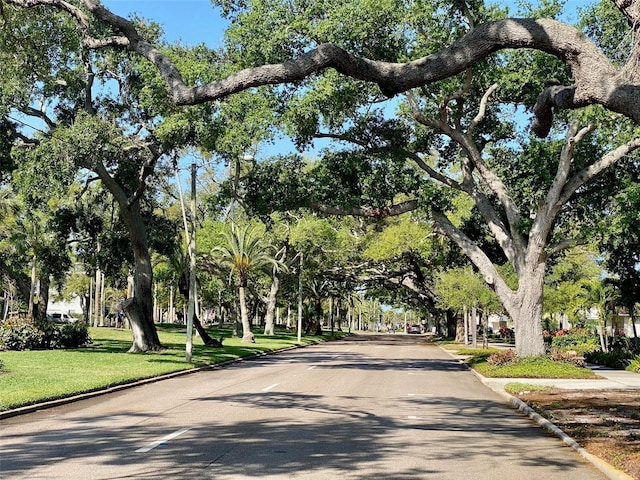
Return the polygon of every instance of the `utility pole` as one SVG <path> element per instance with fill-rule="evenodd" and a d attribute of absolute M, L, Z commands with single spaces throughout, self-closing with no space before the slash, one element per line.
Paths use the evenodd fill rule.
<path fill-rule="evenodd" d="M 301 251 L 299 261 L 299 292 L 298 305 L 298 309 L 297 342 L 301 344 L 302 320 L 302 308 L 303 304 L 302 297 L 302 280 L 303 258 L 303 254 Z"/>

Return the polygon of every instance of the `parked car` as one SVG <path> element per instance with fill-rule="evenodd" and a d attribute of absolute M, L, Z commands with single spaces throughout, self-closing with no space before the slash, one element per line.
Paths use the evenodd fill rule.
<path fill-rule="evenodd" d="M 407 333 L 412 334 L 421 334 L 421 327 L 418 325 L 410 325 L 408 326 L 407 327 Z"/>
<path fill-rule="evenodd" d="M 77 321 L 78 320 L 72 317 L 68 314 L 63 312 L 53 312 L 48 314 L 47 315 L 47 319 L 56 323 L 76 323 Z"/>

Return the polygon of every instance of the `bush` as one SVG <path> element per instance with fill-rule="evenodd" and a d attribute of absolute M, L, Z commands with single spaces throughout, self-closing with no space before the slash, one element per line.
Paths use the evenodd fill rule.
<path fill-rule="evenodd" d="M 58 346 L 64 348 L 75 348 L 92 343 L 92 341 L 88 331 L 88 327 L 86 325 L 78 323 L 74 323 L 72 324 L 65 324 L 61 326 L 59 331 Z"/>
<path fill-rule="evenodd" d="M 636 356 L 635 358 L 631 360 L 629 364 L 626 368 L 626 370 L 631 371 L 635 373 L 640 373 L 640 356 Z"/>
<path fill-rule="evenodd" d="M 588 354 L 586 356 L 587 361 L 595 364 L 602 365 L 612 368 L 619 369 L 625 369 L 630 363 L 632 358 L 627 351 L 621 350 L 613 350 L 609 352 L 604 352 L 600 351 Z"/>
<path fill-rule="evenodd" d="M 516 351 L 512 349 L 507 349 L 491 354 L 487 359 L 487 363 L 492 366 L 501 366 L 515 363 L 518 359 Z"/>
<path fill-rule="evenodd" d="M 551 346 L 557 350 L 567 351 L 568 350 L 575 350 L 579 346 L 586 349 L 591 349 L 594 345 L 598 351 L 600 348 L 600 343 L 597 336 L 586 333 L 579 332 L 577 333 L 572 333 L 568 335 L 556 335 L 551 342 Z"/>
<path fill-rule="evenodd" d="M 16 351 L 61 348 L 75 348 L 92 342 L 89 335 L 87 326 L 80 324 L 66 324 L 60 325 L 47 321 L 33 323 L 25 319 L 10 319 L 0 323 L 0 350 L 12 350 Z"/>
<path fill-rule="evenodd" d="M 41 349 L 45 343 L 45 333 L 34 324 L 24 319 L 16 318 L 6 320 L 0 324 L 0 350 L 24 350 Z"/>
<path fill-rule="evenodd" d="M 575 351 L 564 351 L 552 349 L 549 355 L 549 359 L 556 361 L 568 363 L 576 366 L 582 368 L 586 367 L 586 364 L 583 356 Z"/>

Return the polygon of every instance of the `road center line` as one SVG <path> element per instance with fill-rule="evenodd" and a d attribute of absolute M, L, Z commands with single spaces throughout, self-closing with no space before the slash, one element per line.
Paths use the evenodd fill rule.
<path fill-rule="evenodd" d="M 137 453 L 145 453 L 159 446 L 168 441 L 181 435 L 190 430 L 190 428 L 183 428 L 166 436 L 143 447 L 135 451 Z"/>
<path fill-rule="evenodd" d="M 275 383 L 263 389 L 262 388 L 262 392 L 266 392 L 274 388 L 279 385 L 279 383 Z"/>

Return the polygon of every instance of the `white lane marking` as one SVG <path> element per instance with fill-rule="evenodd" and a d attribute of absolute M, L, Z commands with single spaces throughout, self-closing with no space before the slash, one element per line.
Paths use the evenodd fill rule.
<path fill-rule="evenodd" d="M 407 394 L 409 397 L 418 396 L 422 396 L 433 397 L 433 394 L 425 393 L 409 393 Z"/>
<path fill-rule="evenodd" d="M 408 372 L 407 371 L 408 375 L 421 376 L 426 376 L 429 374 L 423 373 L 416 373 L 412 372 Z"/>
<path fill-rule="evenodd" d="M 262 388 L 262 392 L 266 392 L 274 388 L 279 385 L 279 383 L 275 383 L 263 389 Z"/>
<path fill-rule="evenodd" d="M 308 366 L 307 370 L 311 370 L 316 368 L 316 365 L 313 365 L 309 367 Z"/>
<path fill-rule="evenodd" d="M 135 451 L 137 453 L 145 453 L 163 444 L 168 441 L 181 435 L 190 430 L 190 428 L 183 428 L 166 436 L 143 447 Z"/>
<path fill-rule="evenodd" d="M 421 417 L 412 415 L 410 415 L 406 418 L 414 420 L 421 419 Z"/>

